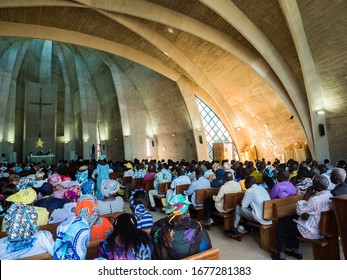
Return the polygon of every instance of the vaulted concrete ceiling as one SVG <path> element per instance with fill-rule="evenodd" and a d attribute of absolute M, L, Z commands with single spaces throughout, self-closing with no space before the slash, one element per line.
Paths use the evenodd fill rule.
<path fill-rule="evenodd" d="M 39 1 L 1 0 L 0 5 L 0 35 L 46 39 L 85 46 L 121 56 L 149 68 L 174 81 L 185 79 L 196 86 L 196 94 L 215 111 L 226 124 L 240 149 L 246 145 L 256 145 L 260 156 L 269 157 L 282 153 L 285 147 L 297 141 L 307 140 L 313 156 L 319 159 L 330 157 L 334 159 L 347 158 L 347 153 L 342 140 L 347 140 L 346 121 L 347 56 L 346 39 L 347 21 L 345 16 L 347 12 L 347 2 L 342 0 L 327 1 L 323 0 L 298 1 L 276 0 L 261 1 L 225 0 L 183 0 L 179 1 L 165 0 L 133 0 L 111 1 L 107 0 L 55 1 Z M 321 123 L 326 126 L 326 135 L 321 138 L 316 127 Z M 325 116 L 317 116 L 315 111 L 325 109 Z M 233 130 L 237 126 L 242 127 L 240 131 Z M 0 50 L 7 46 L 3 43 Z M 150 112 L 153 107 L 146 107 Z M 160 118 L 171 118 L 164 115 Z"/>

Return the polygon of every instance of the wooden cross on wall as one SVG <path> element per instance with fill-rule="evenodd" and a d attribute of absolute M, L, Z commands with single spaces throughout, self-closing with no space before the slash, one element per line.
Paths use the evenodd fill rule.
<path fill-rule="evenodd" d="M 42 88 L 40 88 L 40 93 L 39 102 L 28 102 L 31 104 L 35 105 L 39 105 L 39 140 L 36 145 L 38 147 L 43 147 L 43 143 L 40 138 L 41 138 L 42 126 L 42 106 L 51 105 L 52 105 L 52 103 L 48 103 L 42 102 Z"/>

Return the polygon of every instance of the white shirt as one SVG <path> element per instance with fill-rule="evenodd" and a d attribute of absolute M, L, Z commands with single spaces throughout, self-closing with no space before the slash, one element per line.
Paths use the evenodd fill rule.
<path fill-rule="evenodd" d="M 235 181 L 228 181 L 223 185 L 221 186 L 219 191 L 217 195 L 213 195 L 213 200 L 215 201 L 215 205 L 216 209 L 220 212 L 226 212 L 223 207 L 224 201 L 224 194 L 229 193 L 234 193 L 241 192 L 241 187 L 239 183 Z"/>
<path fill-rule="evenodd" d="M 263 203 L 265 200 L 269 200 L 271 199 L 268 192 L 263 187 L 256 184 L 255 184 L 245 191 L 244 197 L 241 204 L 243 208 L 247 208 L 249 206 L 252 208 L 252 212 L 257 221 L 263 225 L 273 224 L 271 223 L 273 222 L 269 221 L 263 220 L 262 216 L 263 212 Z"/>

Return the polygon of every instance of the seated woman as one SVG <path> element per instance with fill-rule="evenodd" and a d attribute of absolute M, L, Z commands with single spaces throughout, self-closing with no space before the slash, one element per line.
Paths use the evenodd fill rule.
<path fill-rule="evenodd" d="M 62 208 L 67 201 L 68 200 L 56 198 L 52 196 L 53 192 L 53 187 L 50 183 L 46 182 L 47 183 L 42 184 L 42 186 L 36 189 L 36 192 L 41 195 L 40 196 L 41 198 L 37 200 L 34 204 L 34 206 L 37 206 L 45 208 L 49 211 L 59 208 Z"/>
<path fill-rule="evenodd" d="M 151 242 L 150 238 L 147 233 L 141 230 L 137 229 L 137 223 L 135 218 L 132 214 L 125 213 L 118 216 L 114 224 L 114 230 L 110 236 L 104 241 L 100 242 L 98 252 L 98 259 L 117 260 L 150 260 L 152 252 L 151 246 Z"/>
<path fill-rule="evenodd" d="M 91 241 L 102 240 L 106 239 L 110 235 L 113 230 L 113 227 L 111 223 L 107 218 L 103 217 L 99 217 L 99 213 L 96 198 L 92 195 L 82 195 L 78 200 L 76 205 L 75 216 L 79 216 L 85 218 L 90 226 L 91 232 Z"/>
<path fill-rule="evenodd" d="M 18 204 L 31 205 L 35 203 L 37 196 L 37 195 L 36 191 L 32 188 L 28 188 L 26 189 L 21 189 L 14 194 L 10 196 L 5 201 L 10 202 L 14 204 Z M 38 214 L 38 226 L 46 225 L 48 222 L 49 217 L 49 213 L 47 209 L 43 207 L 35 206 L 34 207 Z M 5 228 L 4 221 L 3 221 L 1 229 L 3 231 Z"/>
<path fill-rule="evenodd" d="M 48 252 L 51 255 L 53 255 L 53 249 L 54 241 L 51 233 L 47 231 L 38 230 L 38 214 L 35 207 L 26 205 L 20 203 L 18 204 L 12 204 L 4 217 L 4 223 L 7 235 L 8 236 L 0 239 L 0 260 L 10 260 L 28 257 Z"/>
<path fill-rule="evenodd" d="M 117 195 L 120 185 L 116 180 L 110 180 L 112 179 L 108 180 L 103 180 L 101 184 L 101 192 L 104 198 L 103 200 L 99 200 L 98 202 L 98 206 L 99 214 L 102 215 L 110 213 L 121 212 L 123 212 L 124 208 L 124 202 L 122 197 Z"/>
<path fill-rule="evenodd" d="M 209 249 L 212 247 L 210 238 L 207 232 L 198 221 L 190 218 L 188 208 L 191 203 L 188 199 L 188 197 L 179 194 L 174 196 L 168 201 L 162 199 L 166 214 L 170 214 L 166 217 L 161 219 L 154 223 L 150 234 L 152 238 L 154 246 L 153 254 L 152 258 L 154 259 L 177 260 Z"/>

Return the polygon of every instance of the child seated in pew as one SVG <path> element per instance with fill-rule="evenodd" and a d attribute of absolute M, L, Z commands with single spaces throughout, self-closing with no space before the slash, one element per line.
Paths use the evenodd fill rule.
<path fill-rule="evenodd" d="M 150 238 L 146 232 L 137 228 L 137 222 L 134 216 L 128 213 L 125 213 L 118 216 L 114 223 L 114 230 L 111 235 L 107 237 L 105 241 L 101 241 L 99 245 L 98 254 L 97 259 L 115 260 L 150 260 L 152 253 L 152 246 Z"/>
<path fill-rule="evenodd" d="M 25 205 L 21 203 L 16 204 L 12 204 L 4 217 L 4 223 L 6 230 L 7 237 L 1 238 L 0 241 L 0 260 L 10 260 L 32 256 L 48 252 L 51 255 L 53 255 L 53 247 L 54 241 L 51 233 L 48 231 L 39 230 L 38 223 L 38 213 L 34 206 Z"/>
<path fill-rule="evenodd" d="M 132 210 L 137 221 L 137 228 L 140 229 L 147 230 L 145 229 L 150 229 L 153 225 L 153 215 L 148 211 L 146 211 L 146 209 L 145 205 L 148 205 L 148 196 L 146 191 L 142 190 L 136 190 L 132 192 L 129 202 L 130 202 L 130 206 Z"/>

